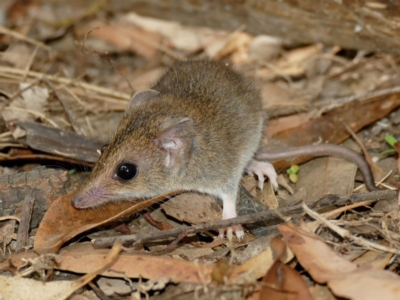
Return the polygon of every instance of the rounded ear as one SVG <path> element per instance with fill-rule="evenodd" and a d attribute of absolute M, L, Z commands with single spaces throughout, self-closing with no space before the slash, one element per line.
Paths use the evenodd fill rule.
<path fill-rule="evenodd" d="M 158 136 L 154 141 L 157 146 L 161 149 L 166 151 L 167 155 L 166 154 L 165 165 L 168 168 L 172 168 L 178 163 L 183 163 L 187 162 L 190 158 L 192 152 L 193 140 L 196 134 L 194 127 L 193 120 L 187 117 L 180 117 L 167 120 L 162 123 L 160 128 L 160 132 Z"/>
<path fill-rule="evenodd" d="M 127 109 L 131 108 L 131 107 L 148 101 L 156 98 L 161 94 L 157 91 L 152 89 L 148 89 L 137 93 L 133 96 Z"/>

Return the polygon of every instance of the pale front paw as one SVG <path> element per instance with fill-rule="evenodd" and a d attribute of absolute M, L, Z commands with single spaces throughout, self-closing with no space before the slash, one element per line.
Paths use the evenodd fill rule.
<path fill-rule="evenodd" d="M 264 177 L 268 177 L 271 182 L 274 189 L 276 190 L 278 187 L 277 178 L 277 174 L 272 164 L 268 162 L 264 161 L 258 161 L 254 159 L 247 165 L 246 169 L 246 173 L 253 175 L 256 175 L 258 179 L 258 187 L 259 187 L 261 191 L 263 189 Z"/>

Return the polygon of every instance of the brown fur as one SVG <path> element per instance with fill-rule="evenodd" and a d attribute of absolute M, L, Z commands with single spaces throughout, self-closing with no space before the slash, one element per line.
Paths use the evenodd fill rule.
<path fill-rule="evenodd" d="M 245 167 L 252 158 L 259 145 L 262 126 L 262 108 L 259 93 L 248 80 L 220 63 L 199 61 L 201 62 L 180 62 L 168 71 L 152 88 L 161 93 L 157 98 L 141 102 L 128 108 L 116 132 L 88 178 L 79 189 L 73 201 L 77 208 L 91 207 L 110 201 L 126 199 L 131 200 L 151 197 L 176 190 L 191 190 L 218 196 L 223 192 L 236 195 L 238 184 Z M 171 118 L 190 117 L 193 121 L 193 135 L 189 135 L 184 141 L 190 147 L 172 168 L 165 168 L 166 151 L 160 148 L 155 141 L 159 138 L 162 125 Z M 137 178 L 123 183 L 114 176 L 116 168 L 122 162 L 133 162 L 138 166 L 139 172 Z"/>

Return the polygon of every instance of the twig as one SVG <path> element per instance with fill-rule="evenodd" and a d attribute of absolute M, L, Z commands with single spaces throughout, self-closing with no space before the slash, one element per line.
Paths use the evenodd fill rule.
<path fill-rule="evenodd" d="M 109 64 L 114 71 L 120 75 L 123 80 L 127 83 L 131 90 L 133 95 L 135 92 L 135 90 L 132 85 L 130 81 L 127 77 L 123 75 L 121 71 L 118 68 L 117 69 L 107 53 L 101 53 L 97 51 L 94 49 L 88 48 L 85 44 L 87 37 L 92 31 L 91 29 L 90 31 L 85 34 L 85 36 L 84 41 L 82 45 L 81 50 L 82 54 L 84 51 L 82 50 L 86 49 L 89 51 L 93 52 L 91 53 L 95 53 L 101 58 L 102 58 L 106 59 Z"/>
<path fill-rule="evenodd" d="M 25 196 L 25 197 L 22 209 L 21 220 L 19 224 L 18 231 L 18 236 L 16 244 L 16 250 L 17 252 L 21 250 L 28 245 L 29 231 L 30 227 L 29 225 L 31 220 L 33 208 L 35 200 L 35 196 L 29 195 Z"/>
<path fill-rule="evenodd" d="M 297 215 L 303 213 L 303 206 L 300 204 L 289 207 L 285 207 L 275 210 L 271 210 L 237 217 L 232 219 L 215 221 L 206 223 L 202 223 L 189 227 L 179 227 L 171 230 L 167 230 L 155 233 L 126 235 L 119 237 L 110 237 L 95 239 L 92 241 L 95 248 L 105 247 L 113 245 L 115 242 L 119 241 L 124 244 L 133 243 L 141 243 L 178 236 L 182 234 L 191 234 L 209 230 L 214 230 L 240 224 L 251 224 L 263 221 L 267 221 L 273 226 L 283 222 L 279 215 L 290 216 Z M 312 209 L 317 209 L 334 205 L 341 205 L 371 200 L 397 200 L 398 193 L 395 191 L 388 191 L 378 191 L 367 193 L 361 193 L 349 195 L 328 195 L 315 202 L 308 204 L 308 207 Z"/>
<path fill-rule="evenodd" d="M 25 82 L 26 79 L 29 71 L 32 65 L 33 61 L 37 54 L 38 50 L 38 46 L 36 46 L 33 52 L 30 57 L 28 62 L 25 68 L 25 74 L 23 76 L 22 82 Z"/>
<path fill-rule="evenodd" d="M 341 98 L 331 99 L 323 101 L 319 101 L 319 103 L 315 103 L 314 107 L 316 108 L 321 107 L 321 113 L 325 112 L 324 108 L 327 104 L 328 103 L 332 103 L 332 104 L 329 109 L 332 109 L 336 107 L 340 107 L 348 103 L 356 101 L 360 101 L 360 102 L 368 100 L 372 98 L 377 97 L 389 96 L 391 95 L 400 93 L 400 88 L 399 86 L 395 86 L 390 88 L 377 90 L 365 93 L 366 94 L 358 95 L 354 95 L 342 97 Z"/>
<path fill-rule="evenodd" d="M 18 107 L 12 106 L 8 106 L 10 107 L 4 107 L 3 109 L 11 110 L 15 110 L 24 112 L 32 114 L 41 118 L 44 120 L 45 120 L 54 127 L 56 128 L 60 128 L 59 127 L 55 122 L 48 118 L 43 114 L 39 112 L 31 110 Z"/>
<path fill-rule="evenodd" d="M 52 51 L 51 47 L 48 46 L 41 42 L 28 37 L 21 34 L 15 31 L 13 31 L 4 27 L 5 26 L 0 26 L 0 33 L 4 34 L 9 35 L 20 40 L 24 41 L 37 46 L 48 51 Z"/>
<path fill-rule="evenodd" d="M 130 100 L 131 95 L 115 91 L 105 88 L 72 79 L 50 75 L 38 72 L 32 71 L 27 72 L 28 77 L 35 78 L 41 78 L 45 77 L 49 80 L 59 83 L 76 86 L 85 89 L 97 92 L 106 95 L 121 99 L 122 100 Z M 25 74 L 26 70 L 3 66 L 0 66 L 0 71 L 7 74 L 18 75 L 22 76 Z M 126 101 L 120 101 L 126 104 Z M 5 74 L 0 74 L 3 75 Z"/>
<path fill-rule="evenodd" d="M 0 216 L 0 221 L 11 220 L 15 220 L 19 222 L 20 222 L 20 218 L 16 216 L 2 216 L 1 218 Z"/>
<path fill-rule="evenodd" d="M 307 207 L 306 203 L 302 203 L 303 208 L 305 212 L 313 218 L 317 220 L 322 224 L 329 228 L 336 233 L 342 237 L 342 238 L 347 239 L 361 246 L 363 246 L 370 250 L 381 251 L 392 253 L 399 255 L 400 251 L 396 249 L 387 247 L 386 246 L 371 242 L 361 237 L 356 237 L 358 236 L 353 235 L 347 230 L 336 225 L 329 221 L 321 215 Z"/>
<path fill-rule="evenodd" d="M 20 89 L 14 93 L 14 94 L 9 97 L 8 101 L 10 102 L 23 93 L 28 90 L 40 83 L 42 79 L 41 78 L 37 78 L 39 79 L 36 79 L 31 83 L 25 87 L 21 89 Z"/>
<path fill-rule="evenodd" d="M 346 211 L 351 210 L 358 207 L 367 206 L 371 205 L 374 202 L 378 200 L 373 200 L 375 201 L 365 201 L 357 203 L 356 203 L 349 205 L 344 206 L 346 207 L 341 207 L 332 211 L 328 212 L 329 213 L 324 214 L 324 217 L 328 219 L 334 216 Z"/>
<path fill-rule="evenodd" d="M 2 138 L 11 137 L 12 135 L 13 134 L 9 131 L 5 131 L 7 132 L 4 132 L 0 134 L 0 138 Z"/>

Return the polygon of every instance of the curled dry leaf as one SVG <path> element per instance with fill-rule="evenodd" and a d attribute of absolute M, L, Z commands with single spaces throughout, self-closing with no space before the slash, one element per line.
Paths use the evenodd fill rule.
<path fill-rule="evenodd" d="M 130 215 L 136 213 L 153 204 L 165 199 L 166 195 L 161 196 L 154 198 L 135 202 L 131 201 L 127 201 L 115 203 L 107 203 L 100 207 L 91 209 L 79 210 L 72 207 L 71 202 L 74 192 L 70 194 L 60 197 L 53 202 L 46 213 L 38 229 L 35 239 L 34 250 L 39 253 L 57 252 L 64 243 L 79 234 L 91 229 Z"/>
<path fill-rule="evenodd" d="M 279 230 L 301 264 L 318 283 L 327 283 L 335 295 L 341 297 L 357 300 L 373 300 L 378 299 L 391 300 L 400 299 L 400 277 L 389 271 L 375 269 L 371 267 L 360 267 L 356 264 L 345 259 L 334 252 L 333 250 L 308 228 L 303 222 L 299 228 L 289 222 L 288 224 L 278 226 Z"/>
<path fill-rule="evenodd" d="M 285 243 L 280 238 L 273 238 L 271 245 L 274 253 L 275 261 L 263 279 L 260 294 L 260 300 L 268 299 L 271 300 L 298 300 L 313 300 L 306 283 L 299 273 L 281 261 L 285 253 L 286 247 Z"/>

